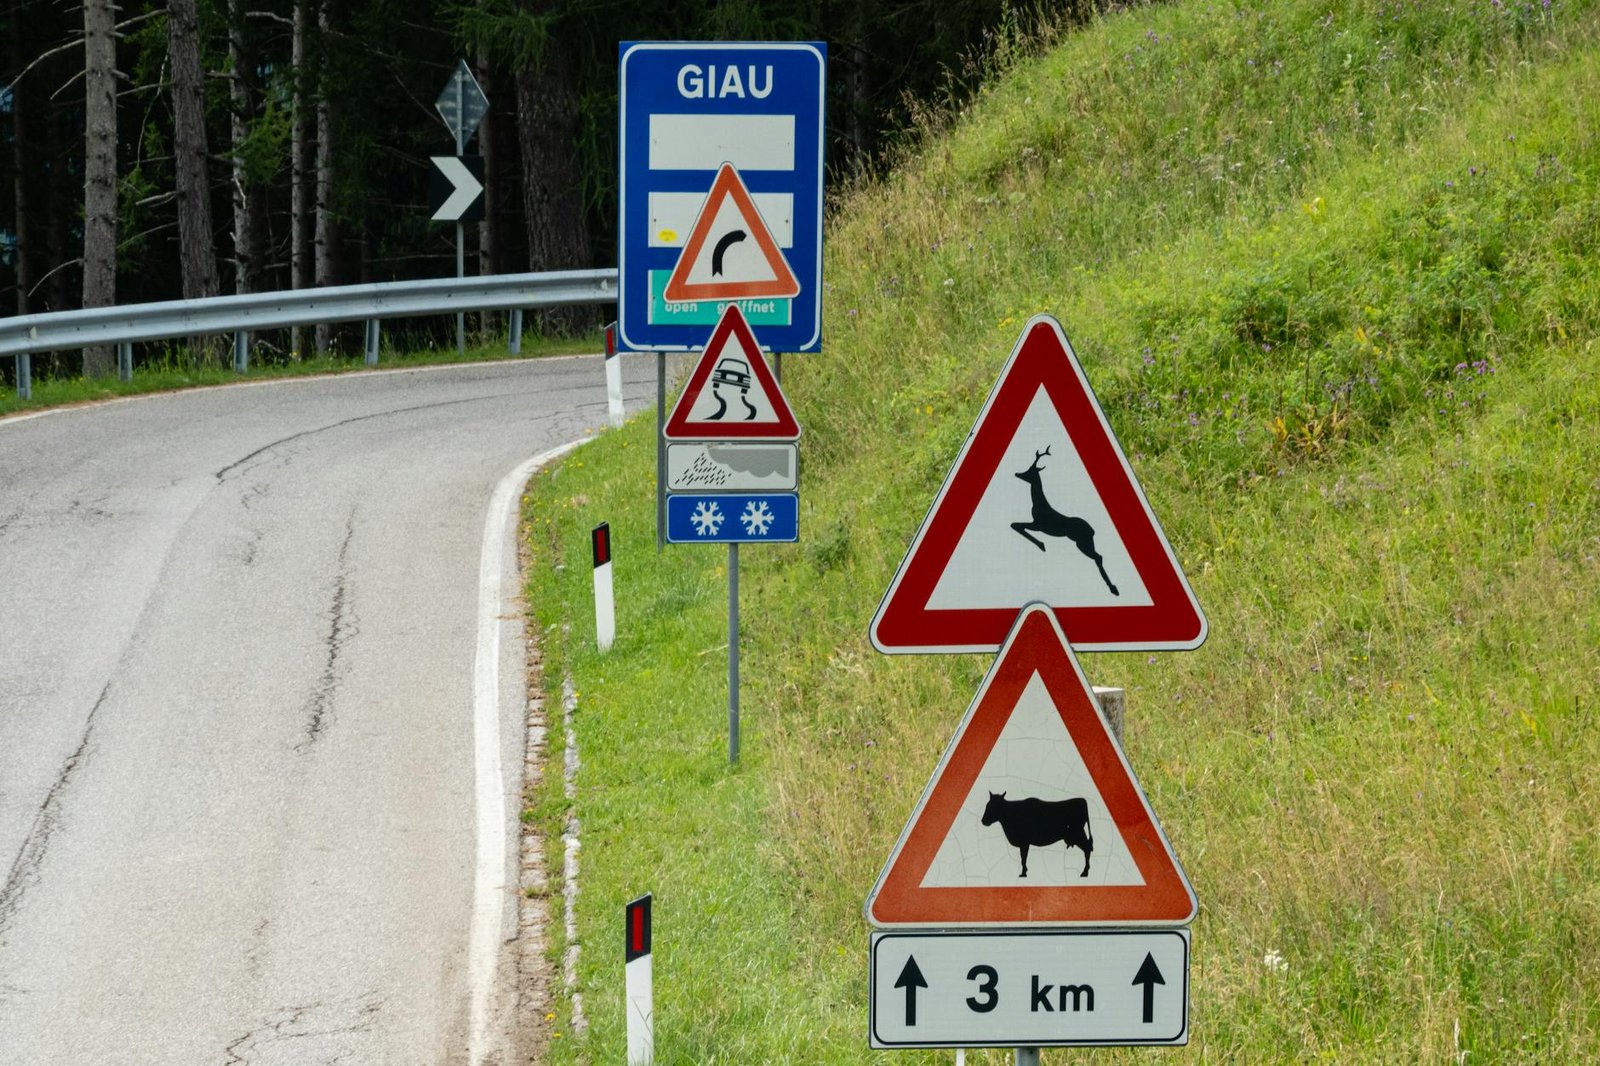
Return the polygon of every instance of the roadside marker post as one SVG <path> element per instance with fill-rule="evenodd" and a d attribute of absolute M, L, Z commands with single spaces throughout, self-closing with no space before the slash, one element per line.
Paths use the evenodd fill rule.
<path fill-rule="evenodd" d="M 653 1066 L 653 998 L 652 931 L 652 894 L 647 894 L 627 904 L 625 910 L 625 943 L 624 947 L 627 1048 L 627 1066 Z"/>
<path fill-rule="evenodd" d="M 615 428 L 623 425 L 625 420 L 623 389 L 620 363 L 617 357 L 618 351 L 616 322 L 605 326 L 604 333 L 605 352 L 604 360 L 610 424 Z"/>
<path fill-rule="evenodd" d="M 601 523 L 592 530 L 593 579 L 596 623 L 596 642 L 598 650 L 603 653 L 609 651 L 615 640 L 615 615 L 614 592 L 611 559 L 611 544 L 609 523 Z"/>

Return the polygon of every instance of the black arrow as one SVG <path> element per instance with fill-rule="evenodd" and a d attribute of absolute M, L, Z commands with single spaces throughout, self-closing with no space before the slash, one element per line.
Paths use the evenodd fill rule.
<path fill-rule="evenodd" d="M 1166 983 L 1151 953 L 1147 952 L 1146 958 L 1139 968 L 1131 983 L 1136 986 L 1143 983 L 1143 1022 L 1147 1024 L 1153 1022 L 1153 1010 L 1154 1004 L 1153 993 L 1155 985 Z"/>
<path fill-rule="evenodd" d="M 907 962 L 893 987 L 906 989 L 906 1026 L 916 1026 L 916 989 L 929 987 L 913 956 L 908 956 Z"/>
<path fill-rule="evenodd" d="M 746 239 L 747 235 L 745 231 L 736 229 L 728 233 L 718 241 L 713 251 L 712 264 L 712 276 L 719 276 L 722 272 L 722 262 L 724 254 L 729 247 Z"/>

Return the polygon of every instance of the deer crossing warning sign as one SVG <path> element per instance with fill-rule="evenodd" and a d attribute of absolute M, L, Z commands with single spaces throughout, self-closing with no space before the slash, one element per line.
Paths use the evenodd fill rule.
<path fill-rule="evenodd" d="M 1049 605 L 1073 646 L 1082 650 L 1194 649 L 1206 638 L 1205 618 L 1058 321 L 1040 314 L 1026 325 L 871 622 L 871 640 L 881 652 L 978 652 L 998 649 L 1023 605 L 1036 599 Z"/>
<path fill-rule="evenodd" d="M 1108 726 L 1052 610 L 1037 602 L 1024 608 L 936 769 L 866 902 L 866 918 L 877 926 L 1181 925 L 1196 913 L 1196 898 Z"/>

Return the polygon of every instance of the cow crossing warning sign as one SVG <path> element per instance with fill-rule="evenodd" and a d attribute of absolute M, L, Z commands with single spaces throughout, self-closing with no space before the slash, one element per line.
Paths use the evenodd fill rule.
<path fill-rule="evenodd" d="M 1196 912 L 1196 899 L 1121 751 L 1109 731 L 1052 609 L 1036 602 L 1022 611 L 942 758 L 866 903 L 867 919 L 878 926 L 922 925 L 1105 926 L 1172 925 L 1190 922 Z"/>
<path fill-rule="evenodd" d="M 664 289 L 663 298 L 669 302 L 795 297 L 800 291 L 799 282 L 779 248 L 770 229 L 736 169 L 730 163 L 722 163 L 689 234 L 680 257 Z"/>
<path fill-rule="evenodd" d="M 1085 650 L 1193 649 L 1206 639 L 1205 618 L 1058 322 L 1041 314 L 1027 324 L 870 624 L 872 642 L 882 653 L 995 651 L 1025 603 L 1036 600 L 1049 604 L 1074 647 Z"/>
<path fill-rule="evenodd" d="M 785 441 L 797 439 L 801 429 L 788 402 L 766 362 L 739 305 L 729 303 L 664 426 L 663 433 L 668 440 L 716 441 L 749 440 Z"/>

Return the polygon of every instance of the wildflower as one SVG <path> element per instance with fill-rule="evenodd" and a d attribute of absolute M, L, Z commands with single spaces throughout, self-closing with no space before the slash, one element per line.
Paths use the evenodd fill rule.
<path fill-rule="evenodd" d="M 1263 956 L 1263 965 L 1275 973 L 1285 973 L 1289 967 L 1287 961 L 1277 949 L 1271 949 Z"/>

